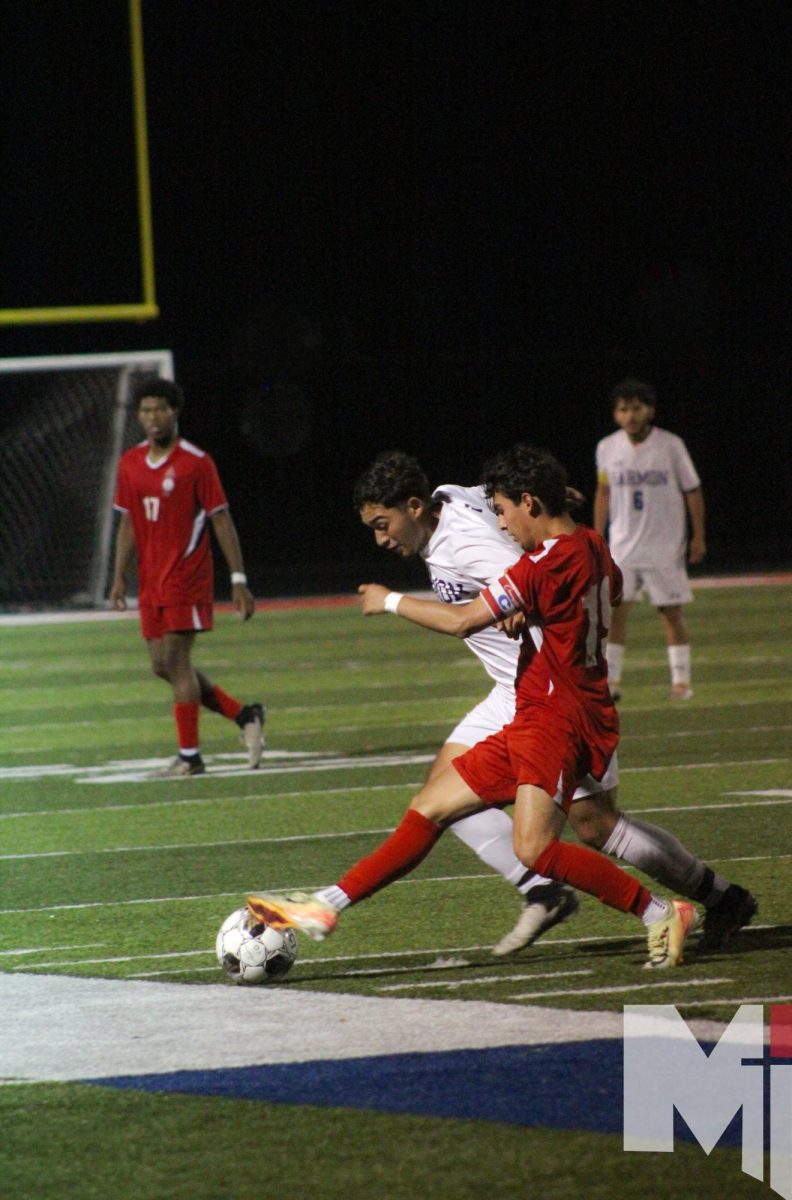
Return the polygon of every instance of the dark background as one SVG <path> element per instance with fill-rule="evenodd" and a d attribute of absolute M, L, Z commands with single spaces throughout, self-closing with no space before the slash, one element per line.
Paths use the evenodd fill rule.
<path fill-rule="evenodd" d="M 519 438 L 547 445 L 567 464 L 572 481 L 592 496 L 594 444 L 612 428 L 607 393 L 627 373 L 645 376 L 659 389 L 658 423 L 683 435 L 702 476 L 710 518 L 708 571 L 780 567 L 790 563 L 790 251 L 790 9 L 788 3 L 621 3 L 414 2 L 142 0 L 159 319 L 145 324 L 107 322 L 0 329 L 1 355 L 171 347 L 188 400 L 182 431 L 214 454 L 229 493 L 255 589 L 259 594 L 351 588 L 364 577 L 406 581 L 403 567 L 376 553 L 351 508 L 351 484 L 377 450 L 398 446 L 418 454 L 433 482 L 475 482 L 483 458 Z M 3 234 L 0 256 L 0 305 L 119 303 L 140 299 L 125 0 L 35 0 L 23 6 L 5 0 L 0 8 Z"/>

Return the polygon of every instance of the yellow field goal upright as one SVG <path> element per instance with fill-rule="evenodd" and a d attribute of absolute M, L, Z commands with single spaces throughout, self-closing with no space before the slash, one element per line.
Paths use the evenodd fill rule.
<path fill-rule="evenodd" d="M 156 298 L 146 103 L 141 0 L 128 0 L 129 44 L 136 185 L 137 230 L 141 299 L 128 303 L 106 304 L 81 304 L 40 307 L 0 308 L 0 326 L 17 326 L 37 324 L 57 324 L 73 322 L 142 321 L 156 318 L 159 314 Z"/>

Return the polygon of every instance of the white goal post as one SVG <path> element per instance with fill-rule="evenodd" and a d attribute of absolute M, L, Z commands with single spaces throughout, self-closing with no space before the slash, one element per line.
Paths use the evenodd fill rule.
<path fill-rule="evenodd" d="M 88 607 L 104 604 L 113 531 L 112 499 L 119 455 L 141 438 L 131 397 L 138 380 L 151 374 L 173 379 L 173 357 L 169 350 L 144 351 L 0 359 L 0 608 Z"/>

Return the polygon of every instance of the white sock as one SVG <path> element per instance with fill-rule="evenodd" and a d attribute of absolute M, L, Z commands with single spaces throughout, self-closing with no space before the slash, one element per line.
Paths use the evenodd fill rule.
<path fill-rule="evenodd" d="M 618 684 L 621 680 L 622 671 L 625 652 L 625 646 L 621 644 L 609 642 L 606 646 L 606 656 L 608 671 L 608 679 L 611 684 Z"/>
<path fill-rule="evenodd" d="M 508 882 L 514 885 L 524 896 L 536 886 L 553 882 L 533 872 L 516 857 L 513 847 L 513 827 L 511 818 L 499 808 L 489 808 L 454 823 L 450 828 L 461 841 L 475 852 L 482 861 L 500 874 Z"/>
<path fill-rule="evenodd" d="M 603 847 L 603 852 L 630 864 L 671 890 L 689 898 L 695 897 L 704 879 L 707 869 L 706 864 L 689 852 L 673 834 L 662 828 L 621 813 L 613 832 Z"/>
<path fill-rule="evenodd" d="M 681 645 L 671 645 L 667 647 L 671 675 L 672 685 L 680 684 L 689 685 L 691 680 L 691 652 L 689 643 Z"/>
<path fill-rule="evenodd" d="M 321 889 L 313 893 L 316 898 L 330 905 L 338 911 L 341 911 L 350 905 L 350 898 L 338 885 L 333 885 L 326 888 Z"/>
<path fill-rule="evenodd" d="M 659 898 L 652 895 L 651 900 L 641 917 L 643 923 L 648 926 L 659 920 L 663 919 L 669 915 L 671 910 L 671 906 L 670 902 Z"/>

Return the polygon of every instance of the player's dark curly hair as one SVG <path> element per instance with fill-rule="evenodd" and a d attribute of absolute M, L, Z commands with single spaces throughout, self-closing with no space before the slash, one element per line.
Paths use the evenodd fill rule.
<path fill-rule="evenodd" d="M 523 493 L 527 492 L 538 498 L 549 516 L 559 516 L 567 509 L 567 474 L 565 468 L 546 450 L 519 443 L 489 460 L 484 466 L 481 478 L 487 497 L 491 499 L 495 492 L 501 493 L 517 504 Z"/>
<path fill-rule="evenodd" d="M 654 407 L 656 403 L 656 393 L 653 386 L 634 377 L 627 377 L 615 386 L 610 393 L 610 400 L 613 408 L 622 399 L 631 400 L 637 398 L 648 406 Z"/>
<path fill-rule="evenodd" d="M 415 458 L 400 450 L 382 451 L 356 481 L 353 492 L 353 502 L 356 512 L 369 503 L 389 508 L 404 504 L 413 496 L 431 504 L 431 489 L 427 476 Z"/>
<path fill-rule="evenodd" d="M 156 376 L 145 376 L 133 388 L 132 395 L 133 405 L 138 406 L 143 399 L 149 397 L 165 399 L 171 408 L 178 412 L 182 412 L 184 405 L 184 396 L 181 387 L 173 381 Z"/>

